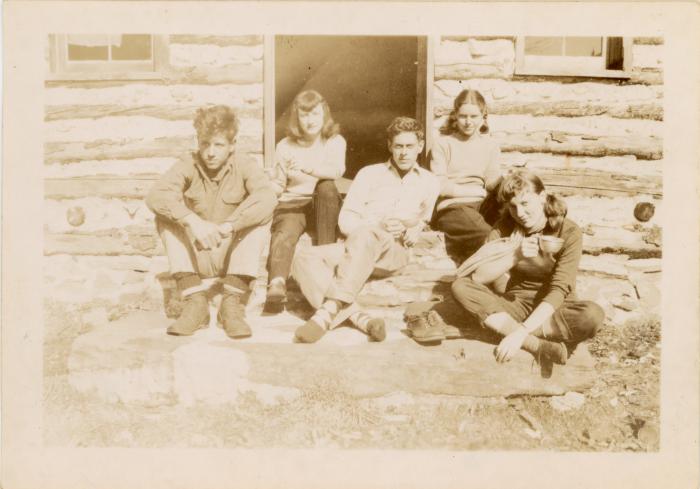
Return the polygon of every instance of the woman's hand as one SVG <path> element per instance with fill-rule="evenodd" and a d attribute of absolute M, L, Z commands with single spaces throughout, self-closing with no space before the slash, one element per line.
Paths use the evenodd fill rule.
<path fill-rule="evenodd" d="M 406 228 L 402 235 L 402 241 L 405 246 L 410 247 L 414 246 L 418 241 L 420 237 L 423 227 L 422 225 L 416 225 L 412 227 L 406 227 Z"/>
<path fill-rule="evenodd" d="M 498 362 L 502 363 L 510 361 L 513 357 L 520 349 L 524 341 L 528 334 L 527 330 L 523 327 L 521 327 L 504 337 L 496 348 L 494 353 Z"/>
<path fill-rule="evenodd" d="M 522 258 L 533 258 L 539 255 L 539 244 L 537 236 L 523 237 L 520 247 L 519 253 Z"/>

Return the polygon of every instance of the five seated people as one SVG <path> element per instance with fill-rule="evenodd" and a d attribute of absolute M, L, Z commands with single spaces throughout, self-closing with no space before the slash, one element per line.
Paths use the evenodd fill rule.
<path fill-rule="evenodd" d="M 486 136 L 486 106 L 480 93 L 467 89 L 458 96 L 445 134 L 434 146 L 430 172 L 416 162 L 424 147 L 424 129 L 417 120 L 397 116 L 387 128 L 388 161 L 362 167 L 342 203 L 334 181 L 344 173 L 346 144 L 330 114 L 329 106 L 317 91 L 304 91 L 294 99 L 286 138 L 278 142 L 273 173 L 269 176 L 255 163 L 233 158 L 238 122 L 233 109 L 221 105 L 199 109 L 194 120 L 199 150 L 167 171 L 150 191 L 145 201 L 156 216 L 156 224 L 168 258 L 171 272 L 184 299 L 181 315 L 166 331 L 172 335 L 191 335 L 209 323 L 209 308 L 203 278 L 216 278 L 224 285 L 218 320 L 230 338 L 244 338 L 252 335 L 244 310 L 268 240 L 271 244 L 268 259 L 269 282 L 264 312 L 281 313 L 286 299 L 286 280 L 291 273 L 315 312 L 293 335 L 296 342 L 313 343 L 347 318 L 373 341 L 382 341 L 386 335 L 384 319 L 365 315 L 354 302 L 370 276 L 387 276 L 400 270 L 409 262 L 409 251 L 431 220 L 446 233 L 449 244 L 462 263 L 452 289 L 457 301 L 484 326 L 505 336 L 494 352 L 498 361 L 508 361 L 520 347 L 534 354 L 548 377 L 553 363 L 564 364 L 575 344 L 594 335 L 603 320 L 602 310 L 595 303 L 575 301 L 574 284 L 582 247 L 580 229 L 566 217 L 566 206 L 562 199 L 545 193 L 541 180 L 531 173 L 515 172 L 499 184 L 498 146 Z M 494 229 L 484 219 L 479 207 L 489 191 L 504 207 Z M 295 248 L 301 235 L 311 230 L 314 246 Z M 550 248 L 540 245 L 546 236 L 558 238 L 564 246 Z M 491 252 L 497 240 L 507 241 L 495 254 Z M 344 240 L 336 243 L 336 223 Z"/>

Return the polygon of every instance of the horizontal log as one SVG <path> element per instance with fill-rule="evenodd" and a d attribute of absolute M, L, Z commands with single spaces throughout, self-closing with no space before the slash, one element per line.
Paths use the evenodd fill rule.
<path fill-rule="evenodd" d="M 99 85 L 83 87 L 79 84 L 69 87 L 58 86 L 47 88 L 44 92 L 44 103 L 48 106 L 73 105 L 115 105 L 138 106 L 176 106 L 180 105 L 195 106 L 210 104 L 227 104 L 235 107 L 253 104 L 262 105 L 263 93 L 263 83 L 232 85 L 199 85 L 131 82 L 114 85 Z"/>
<path fill-rule="evenodd" d="M 247 63 L 262 60 L 263 54 L 263 48 L 262 44 L 247 46 L 235 45 L 225 46 L 221 46 L 210 44 L 181 44 L 171 42 L 169 46 L 169 63 L 170 67 L 177 67 L 184 66 L 213 68 L 243 63 Z"/>
<path fill-rule="evenodd" d="M 499 65 L 475 63 L 457 63 L 459 64 L 439 65 L 435 64 L 434 71 L 434 76 L 435 80 L 463 80 L 471 78 L 509 78 L 513 73 L 512 65 Z"/>
<path fill-rule="evenodd" d="M 615 175 L 631 177 L 651 178 L 655 182 L 661 183 L 663 175 L 664 160 L 639 160 L 633 156 L 583 157 L 573 157 L 565 155 L 557 155 L 542 153 L 502 152 L 501 157 L 502 167 L 525 167 L 536 172 L 554 169 L 577 170 L 583 172 L 591 170 L 605 172 Z"/>
<path fill-rule="evenodd" d="M 536 115 L 582 116 L 589 115 L 608 114 L 615 117 L 661 119 L 663 112 L 663 88 L 641 85 L 616 85 L 586 82 L 569 84 L 546 82 L 526 82 L 495 79 L 472 79 L 463 81 L 441 80 L 434 83 L 434 91 L 433 102 L 435 115 L 440 116 L 448 114 L 452 109 L 454 99 L 463 89 L 474 89 L 479 91 L 485 98 L 490 114 L 528 113 Z"/>
<path fill-rule="evenodd" d="M 663 120 L 663 105 L 662 101 L 654 103 L 638 104 L 626 104 L 622 103 L 602 104 L 573 101 L 564 101 L 560 102 L 517 102 L 513 103 L 505 102 L 494 102 L 489 104 L 488 109 L 490 114 L 502 115 L 525 114 L 536 116 L 550 116 L 573 117 L 606 115 L 611 117 L 627 119 L 638 119 Z M 453 109 L 448 105 L 442 105 L 434 108 L 434 115 L 438 117 L 449 115 Z"/>
<path fill-rule="evenodd" d="M 159 175 L 140 175 L 136 177 L 121 177 L 91 176 L 75 178 L 58 178 L 44 179 L 44 197 L 52 199 L 78 199 L 88 197 L 95 197 L 125 199 L 139 199 L 145 197 L 149 189 L 159 177 Z"/>
<path fill-rule="evenodd" d="M 664 82 L 663 71 L 654 69 L 638 69 L 634 68 L 630 73 L 629 83 L 636 83 L 650 85 L 662 85 Z"/>
<path fill-rule="evenodd" d="M 640 159 L 660 159 L 663 155 L 663 142 L 657 138 L 623 137 L 597 137 L 593 139 L 584 139 L 580 136 L 566 136 L 562 142 L 552 139 L 552 132 L 544 132 L 517 134 L 504 134 L 494 133 L 493 137 L 499 144 L 502 151 L 516 151 L 524 153 L 549 153 L 576 156 L 592 156 L 596 157 L 609 156 L 619 156 L 632 155 Z"/>
<path fill-rule="evenodd" d="M 134 106 L 120 105 L 59 105 L 46 107 L 44 120 L 47 122 L 72 119 L 96 119 L 106 117 L 120 117 L 129 116 L 152 117 L 167 121 L 182 120 L 193 120 L 197 110 L 202 106 L 178 105 L 159 106 L 155 105 Z M 262 120 L 263 116 L 263 109 L 260 103 L 241 106 L 233 106 L 238 118 L 256 118 Z"/>
<path fill-rule="evenodd" d="M 263 44 L 263 35 L 229 36 L 197 35 L 170 35 L 169 38 L 170 43 L 175 44 L 207 44 L 225 47 L 226 46 L 254 46 Z"/>
<path fill-rule="evenodd" d="M 591 170 L 541 168 L 536 171 L 543 180 L 546 186 L 565 195 L 615 196 L 624 195 L 637 195 L 641 194 L 657 196 L 662 196 L 663 180 L 659 177 L 637 177 L 612 173 L 603 171 Z"/>
<path fill-rule="evenodd" d="M 634 37 L 633 40 L 633 44 L 640 45 L 660 45 L 664 44 L 664 37 Z"/>
<path fill-rule="evenodd" d="M 493 40 L 509 40 L 514 42 L 516 38 L 513 36 L 475 36 L 453 35 L 447 35 L 439 37 L 443 41 L 455 41 L 457 42 L 468 41 L 471 39 L 486 41 Z"/>
<path fill-rule="evenodd" d="M 262 83 L 263 79 L 263 66 L 262 61 L 253 61 L 244 63 L 230 64 L 212 67 L 198 66 L 170 66 L 163 71 L 162 76 L 163 80 L 170 83 L 193 84 L 245 84 Z"/>
<path fill-rule="evenodd" d="M 96 140 L 111 140 L 122 141 L 132 139 L 152 139 L 166 137 L 192 137 L 196 135 L 192 120 L 165 120 L 153 117 L 135 116 L 104 117 L 96 120 L 78 119 L 56 120 L 45 124 L 45 142 L 84 142 L 89 143 Z M 238 126 L 238 137 L 261 137 L 263 129 L 262 119 L 254 119 L 240 118 Z"/>
<path fill-rule="evenodd" d="M 109 140 L 97 140 L 90 142 L 50 142 L 44 144 L 45 164 L 78 162 L 89 160 L 107 160 L 149 158 L 154 157 L 165 158 L 169 157 L 180 158 L 187 155 L 196 149 L 196 139 L 192 137 L 165 137 L 161 138 L 117 141 Z M 247 157 L 247 153 L 260 153 L 262 149 L 262 137 L 238 137 L 236 148 L 237 157 Z"/>

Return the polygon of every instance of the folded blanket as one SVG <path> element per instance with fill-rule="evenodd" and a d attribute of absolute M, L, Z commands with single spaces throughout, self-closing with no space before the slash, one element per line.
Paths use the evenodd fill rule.
<path fill-rule="evenodd" d="M 507 272 L 515 263 L 515 255 L 516 251 L 520 246 L 522 236 L 518 234 L 509 237 L 497 239 L 486 243 L 470 257 L 461 264 L 457 270 L 457 277 L 467 277 L 483 266 L 488 264 L 492 265 L 503 260 L 503 273 Z"/>

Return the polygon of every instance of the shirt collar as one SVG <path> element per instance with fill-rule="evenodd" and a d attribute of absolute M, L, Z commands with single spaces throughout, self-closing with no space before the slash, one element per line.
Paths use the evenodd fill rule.
<path fill-rule="evenodd" d="M 233 156 L 232 154 L 224 164 L 218 173 L 214 177 L 210 177 L 204 167 L 200 156 L 198 152 L 194 152 L 193 154 L 195 161 L 195 165 L 198 170 L 200 174 L 205 180 L 213 182 L 218 183 L 229 173 L 232 171 L 233 165 Z"/>
<path fill-rule="evenodd" d="M 391 159 L 389 159 L 385 164 L 387 168 L 391 172 L 398 177 L 399 175 L 398 171 L 396 169 L 392 163 Z M 414 173 L 419 176 L 420 172 L 420 165 L 416 162 L 413 166 L 406 174 L 407 175 L 413 173 Z"/>

